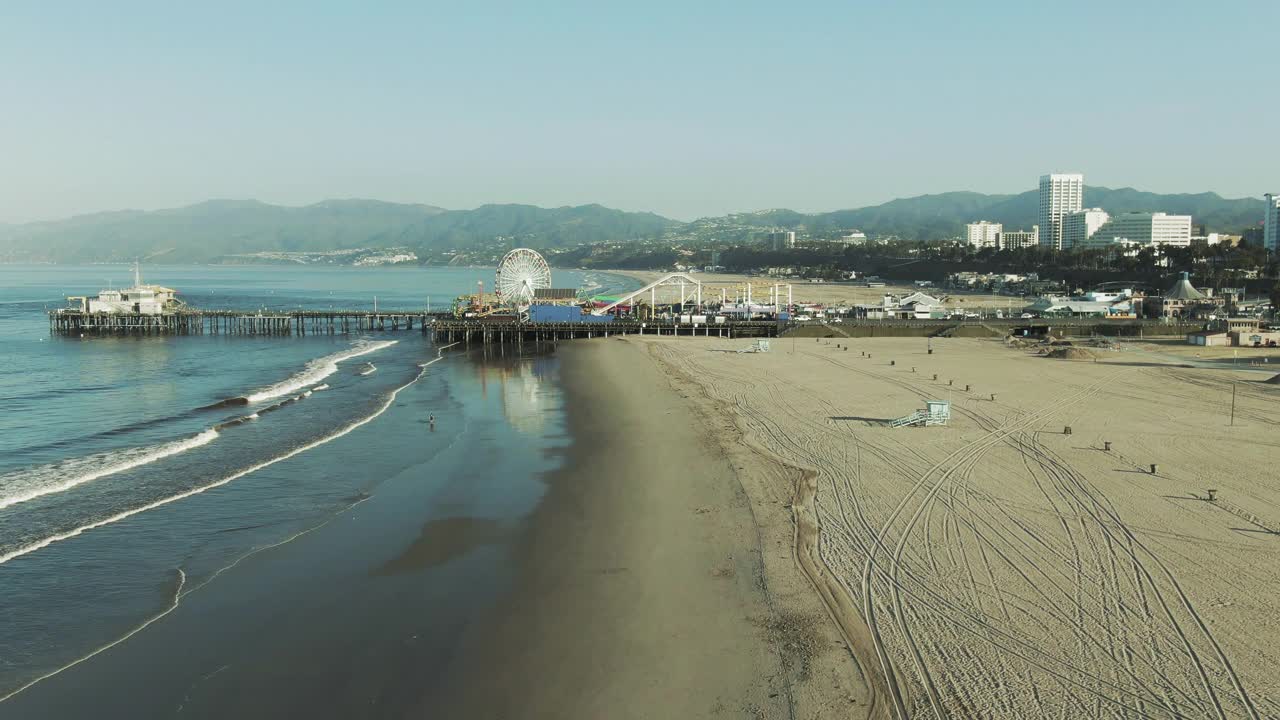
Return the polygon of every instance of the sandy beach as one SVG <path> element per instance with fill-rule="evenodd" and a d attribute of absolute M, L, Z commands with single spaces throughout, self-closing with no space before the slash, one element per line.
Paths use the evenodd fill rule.
<path fill-rule="evenodd" d="M 781 503 L 794 486 L 783 467 L 802 474 L 813 486 L 795 502 L 796 567 L 804 568 L 806 522 L 817 522 L 815 584 L 828 612 L 812 620 L 824 633 L 837 626 L 852 643 L 851 683 L 863 700 L 843 717 L 1273 717 L 1280 713 L 1280 626 L 1275 622 L 1280 571 L 1275 555 L 1280 519 L 1280 482 L 1276 478 L 1279 385 L 1264 383 L 1273 373 L 1225 364 L 1187 367 L 1195 352 L 1145 343 L 1080 353 L 1085 360 L 1056 360 L 993 340 L 935 339 L 928 355 L 925 339 L 774 340 L 770 353 L 716 352 L 747 347 L 748 341 L 632 337 L 607 341 L 652 359 L 684 392 L 707 428 L 771 462 L 738 466 L 739 479 L 756 511 Z M 890 428 L 889 421 L 923 407 L 927 398 L 952 401 L 952 419 L 947 426 Z M 790 572 L 780 553 L 765 552 L 766 571 Z"/>
<path fill-rule="evenodd" d="M 424 699 L 424 708 L 442 717 L 551 718 L 843 717 L 865 713 L 870 697 L 840 632 L 794 559 L 790 504 L 798 476 L 739 444 L 731 420 L 690 399 L 678 378 L 667 378 L 636 343 L 611 339 L 561 345 L 568 419 L 575 441 L 563 469 L 549 478 L 550 491 L 529 525 L 516 586 L 486 620 L 470 628 L 459 645 L 466 649 L 438 686 L 451 690 Z M 727 441 L 743 450 L 726 456 L 720 449 Z"/>
<path fill-rule="evenodd" d="M 754 340 L 628 336 L 561 343 L 540 372 L 537 357 L 441 366 L 451 387 L 489 398 L 464 414 L 442 413 L 438 387 L 415 384 L 355 451 L 395 461 L 372 495 L 313 530 L 245 557 L 138 635 L 0 704 L 3 717 L 168 716 L 197 717 L 734 718 L 1264 718 L 1280 716 L 1279 562 L 1280 512 L 1277 357 L 1273 351 L 1227 352 L 1150 339 L 1101 348 L 1061 346 L 1073 360 L 1044 357 L 1040 346 L 961 338 L 774 338 L 767 353 L 742 353 Z M 889 422 L 923 407 L 926 399 L 952 402 L 946 426 L 892 428 Z M 320 478 L 335 461 L 318 454 L 290 472 Z M 473 444 L 443 443 L 445 428 L 469 431 Z M 422 430 L 428 413 L 440 418 L 440 430 Z"/>

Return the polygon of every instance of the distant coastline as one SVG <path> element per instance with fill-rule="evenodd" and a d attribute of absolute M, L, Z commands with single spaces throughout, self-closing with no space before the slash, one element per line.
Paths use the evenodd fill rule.
<path fill-rule="evenodd" d="M 348 257 L 352 263 L 404 256 L 404 261 L 422 264 L 449 264 L 456 258 L 482 260 L 499 257 L 508 248 L 524 246 L 589 258 L 595 247 L 664 245 L 684 248 L 751 244 L 763 233 L 782 228 L 801 231 L 816 238 L 837 238 L 842 231 L 856 228 L 870 236 L 914 242 L 945 241 L 959 236 L 967 223 L 979 217 L 1011 227 L 1029 227 L 1037 221 L 1038 191 L 1030 190 L 1006 195 L 956 191 L 896 199 L 876 205 L 812 213 L 773 209 L 680 221 L 649 212 L 626 211 L 594 204 L 548 208 L 519 204 L 490 204 L 465 210 L 360 199 L 332 200 L 299 207 L 273 205 L 253 200 L 213 200 L 173 209 L 95 213 L 58 220 L 0 225 L 0 260 L 101 260 L 105 257 L 148 261 L 170 256 L 176 262 L 223 262 L 226 258 L 278 256 L 284 262 L 293 262 L 297 255 Z M 1162 194 L 1123 188 L 1085 187 L 1085 205 L 1113 212 L 1161 211 L 1189 215 L 1215 232 L 1238 232 L 1258 224 L 1264 217 L 1263 198 L 1225 198 L 1213 192 Z"/>

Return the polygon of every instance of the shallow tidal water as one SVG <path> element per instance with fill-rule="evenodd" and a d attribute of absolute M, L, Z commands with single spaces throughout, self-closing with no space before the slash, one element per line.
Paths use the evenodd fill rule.
<path fill-rule="evenodd" d="M 540 350 L 436 348 L 419 331 L 275 338 L 215 336 L 80 339 L 49 336 L 45 312 L 69 296 L 129 282 L 126 267 L 0 266 L 0 411 L 0 699 L 0 717 L 267 716 L 306 711 L 329 715 L 414 706 L 432 669 L 449 662 L 458 632 L 501 593 L 513 571 L 508 550 L 544 492 L 542 475 L 556 468 L 568 443 L 555 355 Z M 492 277 L 488 269 L 332 269 L 241 267 L 144 267 L 146 281 L 178 288 L 192 306 L 253 308 L 371 307 L 376 292 L 379 308 L 421 308 L 430 293 L 434 307 Z M 557 285 L 600 284 L 602 293 L 627 286 L 627 279 L 555 270 Z M 241 396 L 249 404 L 219 407 L 220 401 Z"/>

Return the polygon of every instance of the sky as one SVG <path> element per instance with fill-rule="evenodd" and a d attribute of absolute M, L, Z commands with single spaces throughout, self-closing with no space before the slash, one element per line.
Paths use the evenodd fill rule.
<path fill-rule="evenodd" d="M 780 207 L 817 211 L 866 206 L 901 197 L 957 190 L 1010 194 L 1032 189 L 1043 172 L 1084 172 L 1087 184 L 1162 192 L 1216 192 L 1232 198 L 1280 191 L 1275 49 L 1280 46 L 1280 4 L 1273 0 L 1202 2 L 969 0 L 965 2 L 696 2 L 419 1 L 415 2 L 76 2 L 9 0 L 0 5 L 0 222 L 25 222 L 107 210 L 175 207 L 213 198 L 251 198 L 287 206 L 353 196 L 458 209 L 508 202 L 555 206 L 592 203 L 683 219 Z"/>

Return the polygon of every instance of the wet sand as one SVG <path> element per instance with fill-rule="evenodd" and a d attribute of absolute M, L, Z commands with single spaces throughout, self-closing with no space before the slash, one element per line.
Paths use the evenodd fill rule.
<path fill-rule="evenodd" d="M 423 698 L 423 716 L 485 718 L 574 718 L 823 717 L 865 713 L 866 692 L 842 637 L 795 560 L 790 504 L 799 475 L 748 452 L 726 453 L 725 445 L 742 447 L 731 423 L 718 426 L 634 344 L 616 338 L 563 344 L 560 349 L 569 421 L 574 439 L 564 468 L 549 479 L 550 490 L 531 522 L 517 566 L 522 567 L 514 588 L 488 617 L 469 629 L 459 643 L 464 649 L 439 686 L 448 690 Z M 767 478 L 772 485 L 766 497 L 751 483 Z"/>

